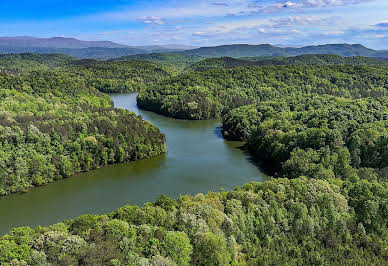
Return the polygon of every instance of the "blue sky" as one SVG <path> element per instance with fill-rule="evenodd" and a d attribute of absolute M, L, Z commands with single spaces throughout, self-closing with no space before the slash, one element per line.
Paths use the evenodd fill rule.
<path fill-rule="evenodd" d="M 182 44 L 203 46 L 238 43 L 258 44 L 263 43 L 290 45 L 308 45 L 330 43 L 360 43 L 373 48 L 388 49 L 388 0 L 218 0 L 210 1 L 198 0 L 194 1 L 174 0 L 157 1 L 101 0 L 28 0 L 0 0 L 0 36 L 26 36 L 47 37 L 60 36 L 73 37 L 85 40 L 110 40 L 130 45 Z"/>

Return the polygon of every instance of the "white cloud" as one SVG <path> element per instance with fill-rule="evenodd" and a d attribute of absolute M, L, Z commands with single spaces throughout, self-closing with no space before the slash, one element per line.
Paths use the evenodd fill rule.
<path fill-rule="evenodd" d="M 326 17 L 304 16 L 287 16 L 289 17 L 285 17 L 273 19 L 268 20 L 271 22 L 269 24 L 273 27 L 286 27 L 305 26 L 317 25 L 321 26 L 333 24 L 337 24 L 340 19 L 339 17 L 333 17 L 335 16 L 327 17 Z"/>
<path fill-rule="evenodd" d="M 198 17 L 210 17 L 225 16 L 229 13 L 237 13 L 250 11 L 247 5 L 247 0 L 236 0 L 234 1 L 228 1 L 228 3 L 210 3 L 206 1 L 195 1 L 187 3 L 183 2 L 180 5 L 160 7 L 152 7 L 139 10 L 134 10 L 130 9 L 113 12 L 106 12 L 95 17 L 99 19 L 103 18 L 115 21 L 131 21 L 135 18 L 144 17 L 157 17 L 164 20 L 171 19 L 189 18 Z"/>
<path fill-rule="evenodd" d="M 261 0 L 254 0 L 248 6 L 252 8 L 251 13 L 268 13 L 295 9 L 314 8 L 321 8 L 341 6 L 346 6 L 359 4 L 365 2 L 369 2 L 373 0 L 307 0 L 279 1 L 279 2 L 265 5 L 263 5 Z"/>
<path fill-rule="evenodd" d="M 345 33 L 345 31 L 340 31 L 336 30 L 338 31 L 330 31 L 322 32 L 321 34 L 328 36 L 337 36 L 344 35 Z"/>
<path fill-rule="evenodd" d="M 220 7 L 227 7 L 230 5 L 228 3 L 222 2 L 215 2 L 210 4 L 212 4 L 212 5 Z"/>
<path fill-rule="evenodd" d="M 76 35 L 82 30 L 72 27 L 75 23 L 85 25 L 94 25 L 86 29 L 88 35 L 78 36 L 81 38 L 85 36 L 89 39 L 109 39 L 132 45 L 159 42 L 160 44 L 167 43 L 191 43 L 197 45 L 212 45 L 228 43 L 276 43 L 301 45 L 319 42 L 366 42 L 375 43 L 386 48 L 386 39 L 388 35 L 388 22 L 386 14 L 388 0 L 375 0 L 370 4 L 364 4 L 369 0 L 262 0 L 258 1 L 248 0 L 216 0 L 210 1 L 200 0 L 194 1 L 166 1 L 165 5 L 157 5 L 152 3 L 119 10 L 113 10 L 100 14 L 94 14 L 62 21 L 27 22 L 21 26 L 19 21 L 9 25 L 1 24 L 0 29 L 6 34 L 16 28 L 28 30 L 32 28 L 41 29 L 50 25 L 54 25 L 51 30 L 44 29 L 47 34 L 57 35 L 60 31 L 71 37 Z M 360 3 L 360 6 L 352 6 Z"/>
<path fill-rule="evenodd" d="M 156 24 L 161 25 L 165 24 L 164 20 L 159 17 L 153 16 L 142 16 L 144 17 L 140 17 L 138 20 L 142 21 L 143 23 L 150 24 Z"/>
<path fill-rule="evenodd" d="M 388 29 L 388 20 L 384 20 L 382 21 L 375 25 L 375 26 L 379 27 L 383 27 L 383 28 L 387 27 Z"/>
<path fill-rule="evenodd" d="M 330 17 L 301 16 L 289 16 L 287 17 L 283 17 L 268 19 L 250 19 L 228 22 L 220 23 L 202 30 L 208 32 L 220 32 L 227 33 L 239 29 L 249 29 L 254 28 L 259 29 L 266 31 L 282 30 L 283 29 L 289 31 L 293 29 L 300 30 L 301 28 L 315 26 L 323 26 L 336 25 L 340 24 L 341 18 L 332 16 Z"/>

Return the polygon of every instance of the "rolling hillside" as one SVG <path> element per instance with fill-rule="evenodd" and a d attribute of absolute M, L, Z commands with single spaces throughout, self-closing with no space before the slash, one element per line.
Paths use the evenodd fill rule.
<path fill-rule="evenodd" d="M 178 68 L 183 68 L 189 65 L 200 61 L 206 58 L 194 55 L 190 55 L 171 53 L 152 53 L 150 54 L 141 54 L 121 57 L 113 61 L 130 61 L 135 60 L 148 61 L 156 63 L 161 63 Z"/>
<path fill-rule="evenodd" d="M 381 65 L 388 66 L 388 59 L 380 58 L 374 58 L 358 56 L 346 57 L 336 55 L 324 54 L 311 54 L 307 55 L 303 55 L 291 57 L 245 57 L 237 59 L 232 57 L 210 58 L 197 62 L 189 66 L 185 71 L 204 71 L 216 68 L 227 68 L 245 66 L 256 66 L 279 65 L 339 65 L 343 64 L 350 65 Z"/>

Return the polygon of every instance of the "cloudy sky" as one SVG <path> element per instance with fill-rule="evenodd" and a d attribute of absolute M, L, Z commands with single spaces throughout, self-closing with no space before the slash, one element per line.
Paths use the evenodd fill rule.
<path fill-rule="evenodd" d="M 200 0 L 156 0 L 150 1 L 108 0 L 0 0 L 0 36 L 28 36 L 45 37 L 60 36 L 73 37 L 86 40 L 110 40 L 130 45 L 182 44 L 203 46 L 238 43 L 258 44 L 263 43 L 290 45 L 308 45 L 330 43 L 360 43 L 372 48 L 388 49 L 388 0 L 235 0 L 231 1 L 221 0 L 208 1 Z"/>

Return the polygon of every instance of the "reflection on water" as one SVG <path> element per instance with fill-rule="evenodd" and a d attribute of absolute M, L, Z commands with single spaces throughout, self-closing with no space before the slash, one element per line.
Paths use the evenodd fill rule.
<path fill-rule="evenodd" d="M 110 212 L 119 207 L 126 204 L 140 204 L 157 199 L 160 194 L 166 194 L 174 198 L 186 193 L 195 194 L 201 192 L 216 191 L 221 188 L 228 189 L 253 181 L 261 181 L 265 177 L 258 168 L 240 148 L 243 143 L 225 141 L 222 137 L 219 126 L 221 125 L 219 120 L 196 121 L 178 120 L 161 116 L 154 113 L 137 109 L 136 94 L 111 94 L 116 107 L 127 109 L 141 115 L 145 119 L 153 123 L 160 128 L 167 138 L 168 153 L 150 159 L 124 164 L 113 165 L 55 182 L 46 186 L 33 189 L 27 193 L 8 196 L 0 198 L 0 234 L 4 233 L 17 226 L 26 225 L 32 226 L 41 225 L 47 225 L 87 213 L 98 214 Z"/>

